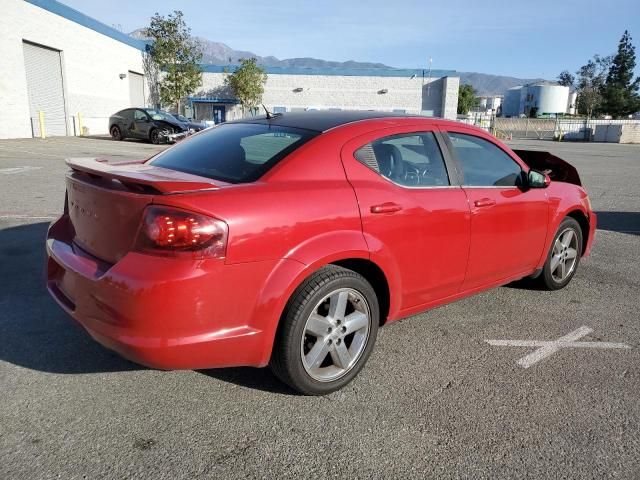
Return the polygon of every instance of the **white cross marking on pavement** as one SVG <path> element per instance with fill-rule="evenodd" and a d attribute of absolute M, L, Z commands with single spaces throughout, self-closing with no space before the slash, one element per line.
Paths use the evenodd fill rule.
<path fill-rule="evenodd" d="M 3 174 L 7 175 L 25 172 L 28 171 L 41 169 L 43 167 L 29 166 L 22 166 L 18 167 L 12 167 L 4 168 L 0 169 L 0 173 Z"/>
<path fill-rule="evenodd" d="M 525 369 L 557 352 L 562 348 L 590 348 L 613 349 L 627 349 L 632 348 L 628 345 L 623 343 L 601 342 L 578 342 L 578 340 L 594 331 L 585 325 L 576 330 L 564 336 L 552 341 L 522 340 L 484 340 L 489 344 L 495 346 L 534 347 L 539 347 L 533 352 L 519 359 L 517 363 Z"/>

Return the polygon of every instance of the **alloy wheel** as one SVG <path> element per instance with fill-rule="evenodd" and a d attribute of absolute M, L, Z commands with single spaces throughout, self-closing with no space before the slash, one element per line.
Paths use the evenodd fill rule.
<path fill-rule="evenodd" d="M 316 380 L 324 382 L 330 382 L 342 377 L 356 365 L 366 347 L 369 337 L 372 317 L 369 306 L 364 296 L 356 290 L 351 288 L 343 288 L 334 291 L 323 298 L 316 306 L 308 318 L 305 325 L 301 343 L 301 356 L 303 365 L 307 373 Z"/>
<path fill-rule="evenodd" d="M 551 275 L 554 281 L 560 283 L 566 280 L 573 272 L 576 266 L 578 257 L 578 238 L 572 228 L 568 228 L 559 234 L 554 243 L 550 265 Z"/>

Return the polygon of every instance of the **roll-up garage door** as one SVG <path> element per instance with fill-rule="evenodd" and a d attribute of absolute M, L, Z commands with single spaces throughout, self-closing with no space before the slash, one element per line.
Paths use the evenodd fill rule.
<path fill-rule="evenodd" d="M 67 130 L 60 51 L 32 44 L 24 41 L 23 45 L 30 112 L 35 135 L 39 136 L 39 110 L 44 112 L 46 136 L 62 136 L 67 135 Z"/>
<path fill-rule="evenodd" d="M 135 72 L 129 71 L 129 79 L 130 97 L 131 107 L 136 107 L 140 108 L 145 106 L 144 87 L 144 76 L 141 74 Z"/>

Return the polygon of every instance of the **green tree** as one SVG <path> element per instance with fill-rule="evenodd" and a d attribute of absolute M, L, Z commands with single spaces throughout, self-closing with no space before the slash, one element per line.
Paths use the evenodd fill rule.
<path fill-rule="evenodd" d="M 572 74 L 566 70 L 564 70 L 558 75 L 557 80 L 558 78 L 558 83 L 562 86 L 573 87 L 575 82 L 575 78 L 573 74 Z"/>
<path fill-rule="evenodd" d="M 471 109 L 479 105 L 479 99 L 476 95 L 476 91 L 470 84 L 464 84 L 459 86 L 458 102 L 457 113 L 463 115 L 468 114 Z"/>
<path fill-rule="evenodd" d="M 602 111 L 616 117 L 625 117 L 640 110 L 640 97 L 638 93 L 640 86 L 640 78 L 633 79 L 634 71 L 636 65 L 635 48 L 632 42 L 631 36 L 626 29 L 619 43 L 618 50 L 612 60 L 602 92 L 603 101 L 602 106 Z"/>
<path fill-rule="evenodd" d="M 264 85 L 267 80 L 267 75 L 264 69 L 256 64 L 256 58 L 244 59 L 240 59 L 241 65 L 233 72 L 228 74 L 225 79 L 225 84 L 230 87 L 234 95 L 240 102 L 243 114 L 259 106 L 262 101 L 262 97 L 264 93 Z"/>
<path fill-rule="evenodd" d="M 146 30 L 146 34 L 153 42 L 150 47 L 149 54 L 152 61 L 162 73 L 157 84 L 161 103 L 167 105 L 175 105 L 177 111 L 180 112 L 180 101 L 186 96 L 194 92 L 202 83 L 202 72 L 199 65 L 202 58 L 202 52 L 201 47 L 196 40 L 191 37 L 190 30 L 185 23 L 182 11 L 175 11 L 166 17 L 156 13 L 151 19 L 150 25 Z"/>
<path fill-rule="evenodd" d="M 611 56 L 602 57 L 598 55 L 594 55 L 593 59 L 590 60 L 576 72 L 576 77 L 575 85 L 577 93 L 577 107 L 579 112 L 590 117 L 598 110 L 602 102 L 602 96 L 601 92 L 605 83 L 607 71 L 611 62 Z"/>

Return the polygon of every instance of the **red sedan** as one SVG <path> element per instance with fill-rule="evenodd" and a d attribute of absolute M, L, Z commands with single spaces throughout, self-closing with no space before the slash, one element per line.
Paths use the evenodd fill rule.
<path fill-rule="evenodd" d="M 64 213 L 48 231 L 48 288 L 54 299 L 100 343 L 141 364 L 162 369 L 199 369 L 235 366 L 270 366 L 279 378 L 304 394 L 325 394 L 340 388 L 356 377 L 371 353 L 380 325 L 525 277 L 532 277 L 549 290 L 567 286 L 593 242 L 596 218 L 576 170 L 561 159 L 542 152 L 515 152 L 480 129 L 444 120 L 369 112 L 329 112 L 284 113 L 230 123 L 202 132 L 146 161 L 114 162 L 87 158 L 70 160 Z"/>

